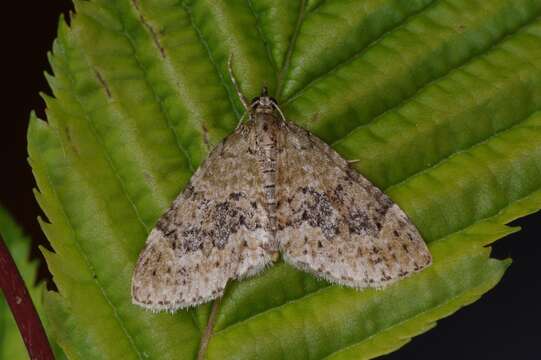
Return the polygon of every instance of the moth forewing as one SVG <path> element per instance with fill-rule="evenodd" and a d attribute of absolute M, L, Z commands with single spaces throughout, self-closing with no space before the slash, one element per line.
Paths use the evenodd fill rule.
<path fill-rule="evenodd" d="M 254 123 L 250 122 L 239 128 L 212 151 L 208 158 L 192 178 L 189 185 L 160 219 L 151 233 L 135 269 L 132 282 L 132 295 L 134 303 L 153 310 L 174 310 L 200 304 L 221 296 L 229 280 L 255 274 L 271 261 L 271 255 L 266 248 L 273 238 L 270 232 L 262 185 L 262 174 L 258 167 L 258 157 L 250 147 L 250 133 L 254 131 Z"/>

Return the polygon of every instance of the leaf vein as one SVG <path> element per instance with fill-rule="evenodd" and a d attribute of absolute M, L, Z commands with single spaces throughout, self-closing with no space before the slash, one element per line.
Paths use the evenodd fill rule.
<path fill-rule="evenodd" d="M 187 4 L 181 4 L 188 17 L 190 21 L 190 25 L 195 32 L 198 39 L 205 49 L 207 53 L 208 58 L 210 62 L 214 68 L 217 74 L 221 84 L 224 88 L 228 96 L 229 101 L 232 109 L 235 115 L 238 120 L 242 115 L 238 110 L 234 103 L 235 96 L 230 90 L 224 77 L 224 76 L 220 70 L 218 65 L 212 54 L 210 47 L 201 30 L 194 21 L 193 16 L 191 10 Z"/>
<path fill-rule="evenodd" d="M 270 45 L 268 39 L 267 39 L 260 23 L 260 19 L 257 15 L 253 6 L 252 0 L 246 0 L 248 6 L 252 14 L 255 19 L 256 28 L 265 48 L 268 60 L 272 65 L 275 71 L 277 71 L 277 65 L 274 60 L 271 50 L 269 46 Z"/>
<path fill-rule="evenodd" d="M 88 124 L 94 137 L 103 151 L 107 163 L 111 169 L 114 176 L 118 182 L 122 192 L 128 201 L 138 221 L 147 234 L 150 230 L 143 220 L 138 209 L 130 195 L 123 180 L 119 174 L 119 172 L 113 161 L 111 156 L 102 138 L 96 128 L 94 123 L 89 115 L 89 111 L 84 107 L 83 102 L 78 95 L 76 91 L 72 91 L 73 96 L 77 104 L 83 115 L 83 117 Z M 107 97 L 111 98 L 110 90 L 101 74 L 96 69 L 94 72 L 98 81 L 105 89 Z M 63 61 L 65 72 L 73 88 L 76 83 L 74 75 L 72 71 L 67 64 Z M 68 153 L 66 153 L 63 144 L 62 146 L 66 158 Z"/>
<path fill-rule="evenodd" d="M 433 6 L 438 1 L 435 1 L 417 11 L 413 12 L 407 16 L 394 26 L 381 34 L 374 40 L 366 46 L 365 46 L 360 49 L 355 53 L 348 58 L 338 63 L 323 73 L 314 78 L 300 89 L 290 96 L 284 104 L 284 106 L 292 102 L 315 84 L 339 69 L 351 63 L 361 56 L 367 49 L 372 47 L 379 43 L 386 35 L 394 31 L 395 31 L 406 23 L 412 18 L 425 11 L 429 8 Z"/>
<path fill-rule="evenodd" d="M 536 113 L 540 109 L 535 109 L 529 113 L 521 120 L 507 127 L 495 132 L 484 138 L 462 149 L 457 150 L 442 158 L 435 163 L 410 175 L 398 182 L 390 185 L 386 187 L 385 192 L 387 192 L 393 189 L 402 185 L 413 178 L 429 172 L 434 169 L 438 168 L 448 161 L 455 157 L 467 152 L 474 148 L 481 146 L 496 137 L 498 137 L 519 127 L 531 116 Z"/>
<path fill-rule="evenodd" d="M 245 323 L 249 321 L 264 315 L 270 312 L 277 311 L 277 310 L 290 304 L 298 302 L 316 295 L 324 290 L 329 289 L 332 285 L 328 285 L 314 291 L 310 291 L 297 298 L 289 300 L 286 302 L 277 306 L 267 309 L 259 313 L 250 316 L 246 318 L 239 321 L 234 322 L 214 333 L 215 336 L 221 333 L 236 327 L 240 326 Z"/>
<path fill-rule="evenodd" d="M 175 140 L 177 147 L 187 160 L 188 166 L 192 173 L 196 170 L 190 155 L 186 148 L 181 143 L 178 135 L 172 124 L 171 118 L 164 105 L 163 98 L 162 100 L 156 91 L 155 86 L 150 80 L 148 76 L 148 71 L 141 61 L 137 53 L 135 42 L 131 34 L 126 29 L 124 23 L 122 23 L 123 28 L 120 32 L 127 40 L 132 50 L 133 58 L 135 62 L 143 74 L 143 77 L 153 95 L 154 99 L 158 105 L 160 110 L 164 117 L 167 126 L 171 131 Z M 117 13 L 119 19 L 122 20 L 122 15 Z M 158 52 L 161 50 L 157 47 L 155 47 Z M 143 23 L 143 27 L 148 31 L 148 30 Z M 134 2 L 130 2 L 132 6 L 134 6 Z M 134 10 L 138 13 L 138 8 Z M 160 54 L 160 58 L 164 59 Z"/>
<path fill-rule="evenodd" d="M 299 12 L 295 29 L 291 37 L 286 54 L 282 68 L 277 74 L 276 96 L 279 101 L 283 92 L 284 78 L 287 71 L 288 71 L 291 59 L 302 24 L 304 22 L 306 5 L 306 0 L 300 0 Z M 288 103 L 285 101 L 284 105 Z"/>
<path fill-rule="evenodd" d="M 460 305 L 452 310 L 454 312 L 474 301 L 482 296 L 482 294 L 478 295 L 478 292 L 483 292 L 484 286 L 481 285 L 468 291 L 464 291 L 449 298 L 448 301 L 444 301 L 439 304 L 428 309 L 420 312 L 411 317 L 407 318 L 403 320 L 381 329 L 378 329 L 378 332 L 342 348 L 338 349 L 321 359 L 325 360 L 336 354 L 346 351 L 371 339 L 376 337 L 381 333 L 385 331 L 389 331 L 393 329 L 416 319 L 428 313 L 442 308 L 465 295 L 471 292 L 472 296 L 466 298 L 466 303 Z M 423 324 L 427 327 L 437 323 L 437 320 L 433 321 L 428 321 Z M 407 343 L 413 337 L 409 336 L 399 340 L 406 340 Z"/>
<path fill-rule="evenodd" d="M 539 17 L 531 17 L 533 18 L 522 24 L 511 33 L 502 34 L 500 38 L 495 41 L 487 48 L 481 52 L 468 57 L 461 62 L 450 68 L 446 72 L 439 75 L 417 88 L 415 92 L 402 99 L 396 104 L 373 116 L 371 121 L 367 123 L 359 125 L 349 131 L 339 139 L 332 144 L 335 145 L 354 132 L 367 126 L 376 119 L 398 108 L 411 100 L 422 91 L 429 86 L 446 77 L 454 71 L 468 64 L 485 55 L 505 41 L 507 41 L 519 32 L 539 19 Z M 292 96 L 287 102 L 288 103 L 294 100 Z M 533 67 L 534 65 L 530 62 Z"/>

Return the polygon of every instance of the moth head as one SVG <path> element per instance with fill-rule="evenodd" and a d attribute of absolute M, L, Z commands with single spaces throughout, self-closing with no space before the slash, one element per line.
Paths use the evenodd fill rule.
<path fill-rule="evenodd" d="M 250 106 L 254 111 L 259 112 L 271 112 L 278 107 L 277 100 L 272 97 L 268 96 L 268 92 L 267 87 L 263 87 L 260 96 L 254 98 L 251 102 Z"/>

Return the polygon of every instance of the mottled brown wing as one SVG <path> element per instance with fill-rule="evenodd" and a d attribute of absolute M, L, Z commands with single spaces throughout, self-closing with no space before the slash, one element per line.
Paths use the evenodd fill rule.
<path fill-rule="evenodd" d="M 190 183 L 165 214 L 161 217 L 149 236 L 134 271 L 132 282 L 132 298 L 134 303 L 155 311 L 164 310 L 172 311 L 206 302 L 222 295 L 228 280 L 255 274 L 271 261 L 268 249 L 272 236 L 268 228 L 268 217 L 264 206 L 265 202 L 257 160 L 251 148 L 254 137 L 253 125 L 247 124 L 242 126 L 213 150 L 206 161 L 191 178 Z"/>
<path fill-rule="evenodd" d="M 288 122 L 288 129 L 281 133 L 279 146 L 282 150 L 278 167 L 277 194 L 278 204 L 277 221 L 278 225 L 277 240 L 285 261 L 301 269 L 333 282 L 357 288 L 372 287 L 380 288 L 427 266 L 431 263 L 431 256 L 420 234 L 402 210 L 386 195 L 366 179 L 349 167 L 348 163 L 326 144 L 307 131 Z"/>

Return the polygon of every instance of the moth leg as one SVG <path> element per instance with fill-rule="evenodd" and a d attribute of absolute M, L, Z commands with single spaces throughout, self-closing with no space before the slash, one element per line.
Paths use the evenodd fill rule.
<path fill-rule="evenodd" d="M 352 160 L 347 160 L 348 164 L 354 164 L 361 161 L 359 160 L 361 159 L 350 159 Z"/>
<path fill-rule="evenodd" d="M 235 77 L 232 67 L 232 64 L 233 54 L 231 53 L 228 60 L 228 69 L 229 75 L 234 87 L 241 102 L 245 110 L 245 114 L 249 112 L 250 108 L 248 101 L 242 92 Z"/>

